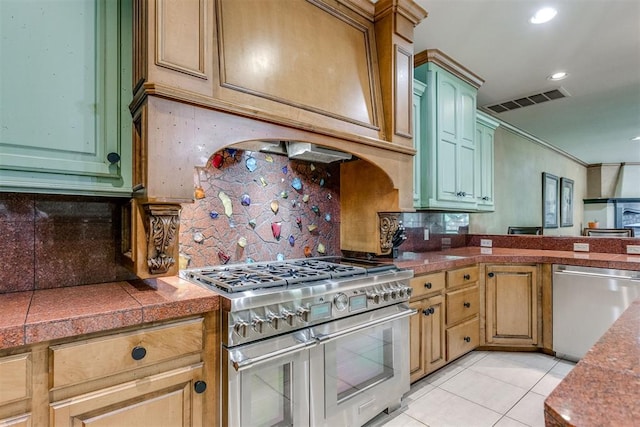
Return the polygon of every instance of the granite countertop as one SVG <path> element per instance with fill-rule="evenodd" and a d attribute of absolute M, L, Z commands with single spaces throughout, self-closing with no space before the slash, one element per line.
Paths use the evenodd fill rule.
<path fill-rule="evenodd" d="M 177 277 L 169 277 L 151 281 L 119 282 L 0 294 L 0 305 L 2 312 L 0 319 L 0 349 L 15 347 L 95 332 L 104 331 L 152 322 L 172 319 L 217 310 L 219 303 L 217 294 Z"/>
<path fill-rule="evenodd" d="M 545 426 L 637 426 L 640 421 L 640 299 L 631 304 L 628 308 L 545 400 Z"/>
<path fill-rule="evenodd" d="M 147 282 L 117 282 L 31 291 L 0 294 L 0 305 L 2 309 L 0 320 L 0 349 L 4 349 L 91 333 L 138 325 L 150 322 L 168 320 L 218 309 L 219 301 L 215 293 L 174 276 Z M 461 267 L 480 262 L 530 263 L 561 263 L 608 268 L 636 270 L 640 268 L 640 255 L 628 255 L 597 253 L 582 253 L 563 251 L 502 248 L 464 247 L 443 251 L 416 253 L 404 253 L 402 257 L 393 260 L 398 266 L 413 269 L 416 275 L 439 270 Z"/>

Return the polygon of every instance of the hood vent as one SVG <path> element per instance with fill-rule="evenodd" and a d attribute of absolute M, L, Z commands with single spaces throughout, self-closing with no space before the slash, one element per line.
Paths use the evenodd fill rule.
<path fill-rule="evenodd" d="M 353 156 L 348 153 L 329 149 L 309 143 L 301 142 L 287 142 L 287 149 L 288 157 L 292 159 L 302 160 L 321 163 L 330 163 L 336 161 L 350 160 Z"/>
<path fill-rule="evenodd" d="M 553 100 L 561 99 L 570 96 L 568 92 L 560 86 L 559 88 L 537 93 L 511 100 L 506 101 L 496 104 L 485 106 L 482 108 L 496 113 L 501 113 L 533 105 L 542 103 Z"/>

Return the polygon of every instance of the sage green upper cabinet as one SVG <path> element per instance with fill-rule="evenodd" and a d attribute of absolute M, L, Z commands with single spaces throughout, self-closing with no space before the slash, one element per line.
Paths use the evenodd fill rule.
<path fill-rule="evenodd" d="M 127 195 L 131 194 L 131 115 L 127 107 L 131 100 L 131 59 L 132 0 L 66 0 L 62 1 L 36 0 L 27 1 L 2 0 L 0 7 L 0 191 L 13 191 L 70 194 Z"/>
<path fill-rule="evenodd" d="M 421 122 L 421 132 L 419 140 L 416 136 L 416 147 L 420 154 L 419 162 L 414 173 L 419 181 L 419 185 L 414 203 L 416 209 L 442 209 L 473 212 L 477 210 L 477 187 L 476 106 L 477 89 L 483 81 L 438 50 L 428 50 L 416 55 L 415 79 L 426 84 L 426 89 L 421 100 L 420 117 L 415 118 Z"/>
<path fill-rule="evenodd" d="M 413 127 L 414 147 L 416 151 L 414 158 L 413 198 L 414 206 L 420 202 L 421 186 L 421 178 L 419 173 L 421 160 L 420 141 L 422 141 L 422 120 L 422 98 L 426 89 L 426 85 L 423 83 L 414 79 L 413 86 Z"/>
<path fill-rule="evenodd" d="M 476 180 L 476 185 L 477 207 L 479 211 L 494 211 L 494 137 L 495 129 L 499 126 L 498 122 L 482 112 L 477 111 L 476 132 L 476 140 L 477 168 L 478 176 Z"/>

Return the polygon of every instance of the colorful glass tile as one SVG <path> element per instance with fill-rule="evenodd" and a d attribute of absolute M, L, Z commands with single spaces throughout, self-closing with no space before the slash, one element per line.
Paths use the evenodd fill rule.
<path fill-rule="evenodd" d="M 296 191 L 299 191 L 303 188 L 301 179 L 296 177 L 296 178 L 293 179 L 291 185 Z"/>
<path fill-rule="evenodd" d="M 205 238 L 202 232 L 197 232 L 193 234 L 193 240 L 197 243 L 201 243 L 203 242 Z"/>
<path fill-rule="evenodd" d="M 270 162 L 268 163 L 273 163 L 273 158 L 272 156 L 267 154 L 265 157 L 265 161 Z"/>
<path fill-rule="evenodd" d="M 246 259 L 246 263 L 250 264 L 255 262 L 253 258 L 249 257 Z"/>
<path fill-rule="evenodd" d="M 304 249 L 304 253 L 305 257 L 310 257 L 312 256 L 312 252 L 310 247 L 309 246 L 305 246 Z"/>
<path fill-rule="evenodd" d="M 302 227 L 302 221 L 301 217 L 296 217 L 296 224 L 300 230 Z"/>
<path fill-rule="evenodd" d="M 283 199 L 287 199 L 288 197 L 288 192 L 286 191 L 281 191 L 280 195 Z"/>
<path fill-rule="evenodd" d="M 275 200 L 270 203 L 271 210 L 273 211 L 274 215 L 275 214 L 278 212 L 279 208 L 279 204 L 277 200 Z"/>
<path fill-rule="evenodd" d="M 325 182 L 324 178 L 321 178 L 319 184 L 322 188 L 323 187 L 325 183 Z"/>
<path fill-rule="evenodd" d="M 304 203 L 308 203 L 309 199 L 310 201 L 310 196 L 309 194 L 305 194 L 304 196 L 303 194 L 303 199 L 302 199 Z"/>
<path fill-rule="evenodd" d="M 257 163 L 256 159 L 252 157 L 248 157 L 245 162 L 245 164 L 247 168 L 250 172 L 254 172 L 257 168 Z"/>
<path fill-rule="evenodd" d="M 316 169 L 315 165 L 312 163 L 310 165 L 310 169 L 311 171 L 315 171 Z"/>
<path fill-rule="evenodd" d="M 211 162 L 214 167 L 218 169 L 223 165 L 224 159 L 223 155 L 219 152 L 214 155 Z"/>
<path fill-rule="evenodd" d="M 292 235 L 290 235 L 288 239 L 288 241 L 290 245 L 290 246 L 294 246 L 295 244 L 295 237 Z"/>
<path fill-rule="evenodd" d="M 230 218 L 233 212 L 232 204 L 231 200 L 227 194 L 222 191 L 220 191 L 218 195 L 219 199 L 221 200 L 223 205 L 225 209 L 225 214 Z"/>
<path fill-rule="evenodd" d="M 217 254 L 222 264 L 226 264 L 229 262 L 230 258 L 230 256 L 221 251 L 220 250 Z"/>
<path fill-rule="evenodd" d="M 320 211 L 318 206 L 316 205 L 312 205 L 311 209 L 316 215 L 320 215 Z"/>
<path fill-rule="evenodd" d="M 201 199 L 205 198 L 205 192 L 203 188 L 201 187 L 197 187 L 194 192 L 194 195 L 195 199 Z"/>
<path fill-rule="evenodd" d="M 257 223 L 255 219 L 250 219 L 248 223 L 251 228 L 255 229 L 255 228 L 257 225 Z"/>
<path fill-rule="evenodd" d="M 260 177 L 260 181 L 262 186 L 265 187 L 268 185 L 267 181 L 262 177 Z"/>
<path fill-rule="evenodd" d="M 246 238 L 244 237 L 240 237 L 237 242 L 238 246 L 242 248 L 245 248 L 247 244 L 248 243 Z"/>
<path fill-rule="evenodd" d="M 312 232 L 318 228 L 317 225 L 313 224 L 311 224 L 307 226 L 308 231 L 311 232 Z"/>
<path fill-rule="evenodd" d="M 288 172 L 288 168 L 286 165 L 281 168 L 281 169 L 284 175 L 285 173 L 285 176 Z"/>
<path fill-rule="evenodd" d="M 209 214 L 210 218 L 213 219 L 217 219 L 219 217 L 219 213 L 216 211 L 211 211 Z"/>
<path fill-rule="evenodd" d="M 317 248 L 317 252 L 321 254 L 325 254 L 326 250 L 325 246 L 321 243 L 318 243 Z"/>
<path fill-rule="evenodd" d="M 276 257 L 276 260 L 279 261 L 284 261 L 285 257 L 284 254 L 280 253 L 278 253 Z"/>
<path fill-rule="evenodd" d="M 281 222 L 275 222 L 271 224 L 272 233 L 274 238 L 277 240 L 281 239 L 280 238 L 281 232 Z"/>
<path fill-rule="evenodd" d="M 226 150 L 228 154 L 232 157 L 235 157 L 235 155 L 237 151 L 237 149 L 233 148 L 227 148 Z"/>
<path fill-rule="evenodd" d="M 251 204 L 251 200 L 249 195 L 245 193 L 241 197 L 241 204 L 244 206 L 248 206 Z"/>
<path fill-rule="evenodd" d="M 330 213 L 326 213 L 324 217 L 325 221 L 330 222 L 331 220 L 331 215 Z"/>

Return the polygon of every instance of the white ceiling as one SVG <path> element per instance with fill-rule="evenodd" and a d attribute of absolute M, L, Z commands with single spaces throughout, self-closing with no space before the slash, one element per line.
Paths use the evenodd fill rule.
<path fill-rule="evenodd" d="M 478 92 L 478 107 L 485 106 L 560 87 L 569 92 L 569 97 L 492 115 L 588 163 L 640 162 L 640 141 L 632 143 L 631 138 L 640 136 L 640 0 L 415 0 L 430 14 L 415 30 L 415 53 L 428 49 L 439 49 L 483 78 L 485 82 Z M 546 24 L 534 25 L 527 20 L 542 6 L 553 6 L 558 12 L 556 18 Z M 568 71 L 570 77 L 558 82 L 547 81 L 547 76 L 559 70 Z"/>

